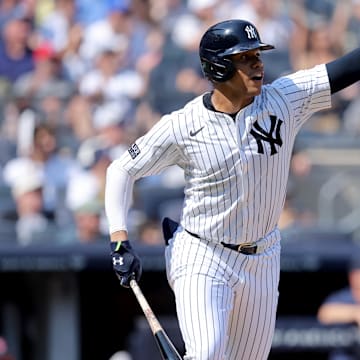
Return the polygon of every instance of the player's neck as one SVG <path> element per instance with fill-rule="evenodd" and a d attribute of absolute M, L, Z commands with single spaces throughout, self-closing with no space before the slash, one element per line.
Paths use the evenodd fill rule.
<path fill-rule="evenodd" d="M 242 97 L 244 98 L 239 97 L 233 98 L 235 97 L 228 96 L 222 92 L 216 89 L 213 90 L 211 97 L 211 101 L 214 107 L 217 111 L 225 113 L 232 114 L 236 113 L 254 101 L 254 97 L 246 98 L 248 97 Z"/>

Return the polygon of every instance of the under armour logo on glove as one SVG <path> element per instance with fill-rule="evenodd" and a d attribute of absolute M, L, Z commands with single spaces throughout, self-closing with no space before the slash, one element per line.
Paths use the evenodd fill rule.
<path fill-rule="evenodd" d="M 124 265 L 124 261 L 123 257 L 118 257 L 117 259 L 115 255 L 114 254 L 112 261 L 113 259 L 113 263 L 114 267 L 116 265 Z"/>
<path fill-rule="evenodd" d="M 142 268 L 141 263 L 139 258 L 135 252 L 132 248 L 129 241 L 127 239 L 126 241 L 116 242 L 110 242 L 111 249 L 111 253 L 113 268 L 122 286 L 126 287 L 130 287 L 130 279 L 134 278 L 139 281 L 142 272 Z"/>

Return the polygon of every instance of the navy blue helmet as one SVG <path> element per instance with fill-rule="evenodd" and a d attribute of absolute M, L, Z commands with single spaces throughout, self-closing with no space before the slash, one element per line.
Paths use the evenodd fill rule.
<path fill-rule="evenodd" d="M 228 20 L 216 24 L 210 27 L 204 34 L 200 42 L 199 52 L 202 69 L 205 76 L 212 81 L 223 82 L 228 80 L 235 74 L 235 68 L 232 62 L 229 58 L 232 55 L 247 51 L 256 49 L 263 50 L 275 49 L 273 45 L 263 43 L 255 26 L 250 22 L 242 20 Z"/>

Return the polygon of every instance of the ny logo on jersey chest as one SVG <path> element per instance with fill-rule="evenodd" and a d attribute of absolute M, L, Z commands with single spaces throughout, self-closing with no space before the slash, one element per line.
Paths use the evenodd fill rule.
<path fill-rule="evenodd" d="M 257 121 L 254 124 L 253 129 L 251 129 L 250 134 L 253 135 L 257 143 L 259 155 L 264 153 L 264 147 L 263 142 L 267 142 L 270 144 L 271 152 L 270 154 L 271 156 L 277 153 L 277 149 L 275 145 L 282 146 L 283 142 L 281 137 L 280 130 L 283 121 L 279 119 L 274 115 L 270 115 L 270 121 L 271 123 L 269 131 L 264 130 L 266 129 L 261 128 Z"/>

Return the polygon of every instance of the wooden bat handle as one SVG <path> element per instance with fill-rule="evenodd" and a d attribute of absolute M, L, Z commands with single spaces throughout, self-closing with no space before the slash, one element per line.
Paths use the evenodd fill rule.
<path fill-rule="evenodd" d="M 175 347 L 171 341 L 168 337 L 161 325 L 154 314 L 151 308 L 141 290 L 135 279 L 131 279 L 130 284 L 131 289 L 132 289 L 137 300 L 145 315 L 155 339 L 160 351 L 163 360 L 182 360 L 181 356 L 180 356 Z"/>
<path fill-rule="evenodd" d="M 138 284 L 134 278 L 130 282 L 130 286 L 134 293 L 136 298 L 137 298 L 139 304 L 143 311 L 153 333 L 154 334 L 163 329 L 161 325 L 154 314 L 151 308 L 141 290 Z"/>

